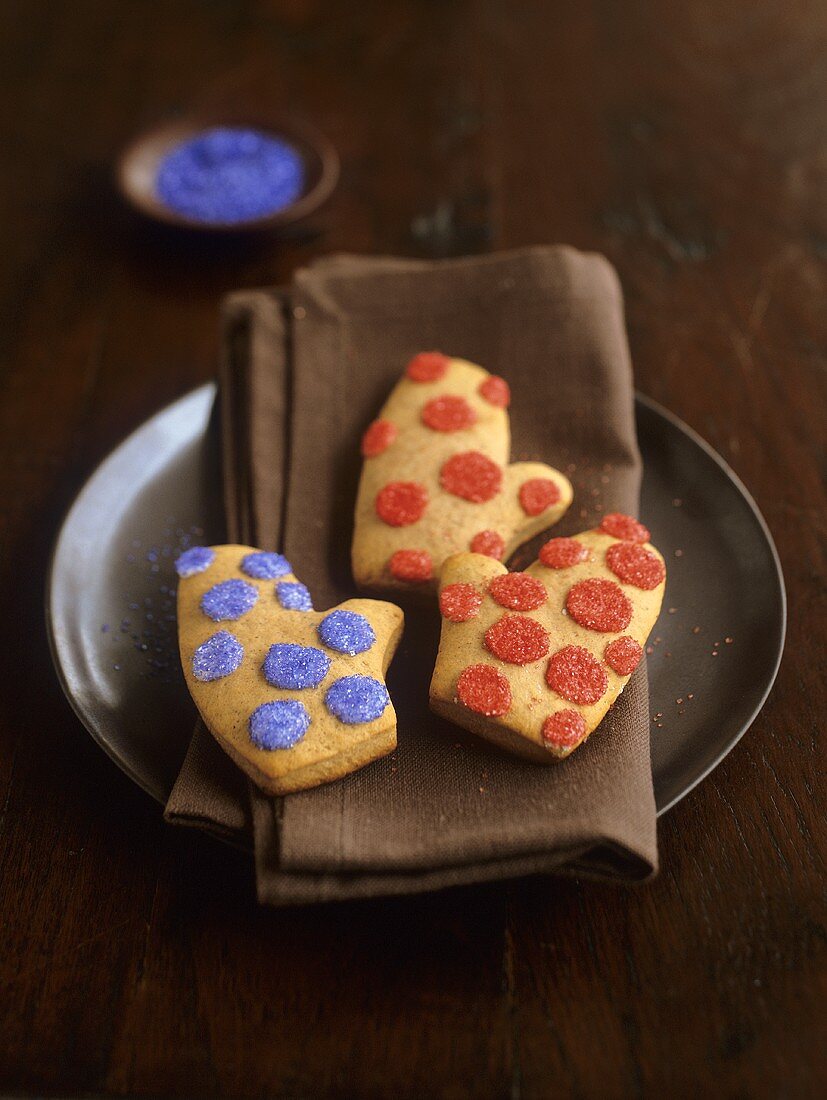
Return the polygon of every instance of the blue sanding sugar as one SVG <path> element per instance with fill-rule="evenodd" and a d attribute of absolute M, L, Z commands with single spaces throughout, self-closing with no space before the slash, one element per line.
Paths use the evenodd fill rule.
<path fill-rule="evenodd" d="M 303 689 L 317 686 L 326 676 L 332 660 L 320 649 L 287 643 L 280 643 L 271 646 L 263 665 L 264 676 L 272 686 L 284 689 Z"/>
<path fill-rule="evenodd" d="M 252 714 L 249 721 L 249 731 L 251 740 L 258 748 L 269 751 L 290 748 L 302 739 L 311 721 L 308 711 L 300 701 L 292 700 L 278 700 L 260 705 Z"/>
<path fill-rule="evenodd" d="M 376 640 L 375 634 L 368 620 L 360 614 L 345 610 L 336 610 L 327 615 L 317 627 L 319 637 L 324 645 L 339 652 L 346 653 L 352 656 L 369 650 Z"/>
<path fill-rule="evenodd" d="M 180 577 L 186 578 L 205 571 L 213 562 L 215 558 L 215 553 L 210 547 L 196 546 L 183 552 L 175 561 L 175 569 Z"/>
<path fill-rule="evenodd" d="M 285 141 L 257 130 L 238 127 L 218 127 L 203 131 L 174 148 L 161 161 L 155 184 L 157 195 L 167 207 L 193 220 L 216 224 L 234 224 L 269 215 L 300 198 L 304 184 L 304 163 L 298 151 Z"/>
<path fill-rule="evenodd" d="M 260 551 L 249 554 L 242 559 L 241 568 L 247 575 L 256 579 L 272 579 L 292 573 L 292 567 L 285 557 L 277 553 Z"/>
<path fill-rule="evenodd" d="M 379 717 L 384 711 L 390 700 L 385 685 L 370 677 L 359 675 L 351 675 L 335 681 L 328 690 L 325 696 L 325 703 L 329 711 L 342 722 L 348 724 L 357 724 L 371 721 Z"/>
<path fill-rule="evenodd" d="M 297 582 L 281 582 L 276 585 L 277 600 L 284 609 L 298 611 L 312 611 L 313 607 L 309 591 L 304 584 Z"/>
<path fill-rule="evenodd" d="M 253 585 L 238 579 L 231 579 L 217 584 L 204 593 L 200 602 L 201 610 L 215 621 L 238 619 L 253 607 L 258 597 L 258 591 Z"/>
<path fill-rule="evenodd" d="M 196 649 L 192 659 L 193 674 L 198 681 L 209 682 L 223 678 L 237 670 L 243 658 L 243 646 L 232 634 L 225 630 L 221 630 L 209 638 Z"/>

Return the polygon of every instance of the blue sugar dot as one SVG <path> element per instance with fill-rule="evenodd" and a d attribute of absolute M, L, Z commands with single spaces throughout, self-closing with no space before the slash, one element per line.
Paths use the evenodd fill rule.
<path fill-rule="evenodd" d="M 258 597 L 257 589 L 243 580 L 234 579 L 217 583 L 202 596 L 200 604 L 202 611 L 215 621 L 238 619 L 253 607 Z"/>
<path fill-rule="evenodd" d="M 327 647 L 352 656 L 369 650 L 376 641 L 376 636 L 369 622 L 363 615 L 348 610 L 336 610 L 327 615 L 317 627 L 319 638 Z"/>
<path fill-rule="evenodd" d="M 269 751 L 280 749 L 289 749 L 302 739 L 311 721 L 308 711 L 300 701 L 292 700 L 278 700 L 260 705 L 252 714 L 249 721 L 249 731 L 251 740 L 256 747 Z"/>
<path fill-rule="evenodd" d="M 292 573 L 292 567 L 285 557 L 277 553 L 261 551 L 249 554 L 244 557 L 241 563 L 241 568 L 247 575 L 256 579 L 272 579 Z"/>
<path fill-rule="evenodd" d="M 198 681 L 209 682 L 223 678 L 234 672 L 240 666 L 243 656 L 243 646 L 229 631 L 221 630 L 212 636 L 195 650 L 192 660 L 193 674 Z"/>
<path fill-rule="evenodd" d="M 285 609 L 299 611 L 312 611 L 313 607 L 309 591 L 305 585 L 298 582 L 281 582 L 276 585 L 276 592 L 279 603 Z"/>
<path fill-rule="evenodd" d="M 318 686 L 327 674 L 331 664 L 330 658 L 320 649 L 287 643 L 279 643 L 271 646 L 263 665 L 264 676 L 272 686 L 284 689 L 304 689 Z"/>
<path fill-rule="evenodd" d="M 342 722 L 348 724 L 356 724 L 372 721 L 381 715 L 390 701 L 385 685 L 370 677 L 359 675 L 351 675 L 335 681 L 328 690 L 325 696 L 325 703 L 329 711 Z"/>
<path fill-rule="evenodd" d="M 186 578 L 204 572 L 213 562 L 215 558 L 215 551 L 208 547 L 196 546 L 184 551 L 176 560 L 174 565 L 179 577 Z"/>

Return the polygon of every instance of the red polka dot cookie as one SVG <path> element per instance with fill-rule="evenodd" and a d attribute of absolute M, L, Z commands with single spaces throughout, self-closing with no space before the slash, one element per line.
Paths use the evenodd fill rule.
<path fill-rule="evenodd" d="M 563 474 L 538 462 L 509 463 L 509 405 L 512 397 L 507 381 L 471 363 L 431 349 L 400 363 L 402 376 L 374 421 L 365 426 L 360 445 L 363 466 L 356 506 L 352 558 L 355 579 L 361 587 L 394 593 L 401 590 L 434 595 L 444 561 L 454 553 L 468 549 L 504 561 L 524 542 L 554 525 L 570 507 L 573 489 Z"/>
<path fill-rule="evenodd" d="M 285 794 L 337 779 L 392 751 L 396 746 L 396 716 L 383 678 L 402 634 L 403 614 L 391 603 L 366 599 L 349 600 L 327 611 L 314 611 L 310 590 L 295 577 L 290 563 L 281 554 L 238 545 L 187 548 L 174 563 L 179 578 L 177 617 L 180 655 L 186 683 L 207 729 L 233 761 L 268 794 Z"/>
<path fill-rule="evenodd" d="M 646 642 L 660 611 L 667 576 L 663 558 L 649 541 L 649 531 L 635 518 L 615 513 L 606 517 L 597 528 L 568 538 L 550 538 L 540 549 L 538 559 L 525 572 L 511 573 L 485 549 L 487 541 L 476 536 L 478 553 L 459 552 L 444 563 L 440 580 L 441 641 L 430 690 L 431 708 L 457 724 L 525 758 L 544 763 L 563 759 L 578 747 L 600 723 L 642 660 Z"/>

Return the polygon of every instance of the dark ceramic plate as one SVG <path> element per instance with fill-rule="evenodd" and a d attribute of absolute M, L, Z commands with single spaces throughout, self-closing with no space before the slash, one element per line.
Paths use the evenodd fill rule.
<path fill-rule="evenodd" d="M 121 444 L 89 480 L 67 516 L 56 545 L 47 594 L 47 618 L 56 668 L 65 692 L 82 723 L 122 769 L 155 798 L 164 803 L 181 764 L 196 716 L 176 660 L 173 557 L 190 542 L 219 542 L 222 536 L 215 433 L 209 430 L 215 387 L 207 384 L 158 413 Z M 669 577 L 662 615 L 653 633 L 649 657 L 654 783 L 659 813 L 671 807 L 720 762 L 751 724 L 773 684 L 783 648 L 786 611 L 782 572 L 770 534 L 750 495 L 721 459 L 686 426 L 650 400 L 638 396 L 636 408 L 639 439 L 645 466 L 641 514 L 668 563 Z"/>

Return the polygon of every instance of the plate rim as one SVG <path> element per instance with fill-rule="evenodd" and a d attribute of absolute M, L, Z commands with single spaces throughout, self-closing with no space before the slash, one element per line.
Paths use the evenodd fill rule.
<path fill-rule="evenodd" d="M 126 776 L 162 806 L 166 800 L 122 757 L 117 755 L 85 714 L 68 683 L 55 634 L 53 609 L 55 573 L 60 550 L 74 514 L 106 466 L 150 424 L 190 400 L 216 398 L 217 382 L 209 381 L 187 391 L 152 413 L 123 438 L 111 447 L 86 478 L 63 513 L 55 535 L 45 576 L 44 593 L 45 624 L 51 661 L 63 694 L 84 729 Z M 780 609 L 775 660 L 764 689 L 749 716 L 737 732 L 711 761 L 691 782 L 664 804 L 655 808 L 659 819 L 686 797 L 715 770 L 732 751 L 752 725 L 764 706 L 775 684 L 783 657 L 787 632 L 788 604 L 782 564 L 769 527 L 754 498 L 741 479 L 718 452 L 692 427 L 657 401 L 635 389 L 635 402 L 666 421 L 685 436 L 713 462 L 736 488 L 752 514 L 768 548 L 775 573 Z"/>
<path fill-rule="evenodd" d="M 753 709 L 736 734 L 728 741 L 726 745 L 689 785 L 662 806 L 657 806 L 656 811 L 658 818 L 665 814 L 688 795 L 716 769 L 733 750 L 754 723 L 764 706 L 775 684 L 783 657 L 786 640 L 788 613 L 788 604 L 782 564 L 770 529 L 756 501 L 742 480 L 721 455 L 694 429 L 675 414 L 655 400 L 635 389 L 635 401 L 664 419 L 685 435 L 719 467 L 722 472 L 734 485 L 748 506 L 765 540 L 775 572 L 780 608 L 780 616 L 776 653 L 771 672 L 764 690 Z"/>
<path fill-rule="evenodd" d="M 61 689 L 71 708 L 83 727 L 96 743 L 124 774 L 161 806 L 165 806 L 167 800 L 123 758 L 114 752 L 110 744 L 89 721 L 69 685 L 59 653 L 59 643 L 55 635 L 53 610 L 55 569 L 62 542 L 73 515 L 105 467 L 151 423 L 161 418 L 178 406 L 198 398 L 214 400 L 218 389 L 217 382 L 210 381 L 187 391 L 176 398 L 166 403 L 139 423 L 134 429 L 112 446 L 96 464 L 72 498 L 59 523 L 50 554 L 44 582 L 44 608 L 46 631 L 51 661 Z"/>

